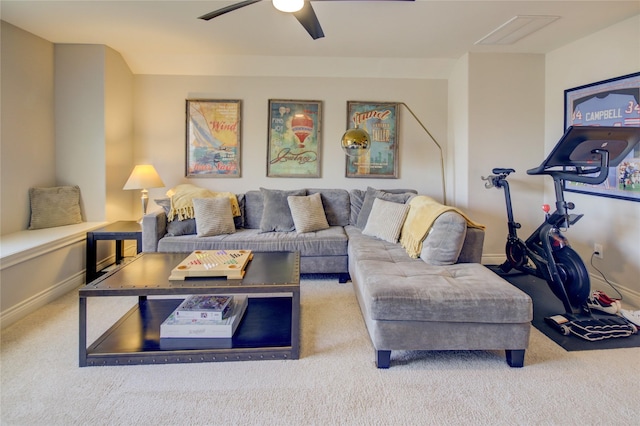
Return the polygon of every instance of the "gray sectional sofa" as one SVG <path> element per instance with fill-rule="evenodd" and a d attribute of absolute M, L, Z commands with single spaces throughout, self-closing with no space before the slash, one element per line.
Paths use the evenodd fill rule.
<path fill-rule="evenodd" d="M 165 208 L 146 214 L 143 219 L 143 252 L 189 252 L 199 249 L 247 249 L 255 251 L 299 251 L 301 260 L 300 269 L 301 274 L 318 273 L 338 274 L 341 284 L 351 279 L 375 352 L 378 368 L 388 368 L 391 362 L 391 352 L 397 350 L 504 350 L 508 364 L 513 367 L 523 367 L 532 317 L 532 302 L 528 296 L 480 264 L 485 230 L 468 226 L 458 213 L 450 211 L 442 214 L 435 220 L 424 242 L 419 258 L 410 257 L 401 244 L 372 236 L 367 221 L 371 222 L 371 212 L 382 204 L 377 199 L 399 204 L 408 204 L 417 192 L 409 190 L 368 190 L 318 189 L 299 190 L 296 195 L 320 194 L 328 227 L 314 232 L 278 231 L 264 232 L 264 220 L 271 212 L 270 203 L 265 212 L 265 205 L 272 195 L 267 189 L 255 190 L 236 195 L 242 215 L 235 217 L 235 233 L 201 237 L 195 234 L 195 223 L 184 221 L 168 221 L 168 200 L 155 200 Z M 463 233 L 458 244 L 452 247 L 451 236 L 461 228 Z M 280 191 L 281 198 L 288 193 Z"/>

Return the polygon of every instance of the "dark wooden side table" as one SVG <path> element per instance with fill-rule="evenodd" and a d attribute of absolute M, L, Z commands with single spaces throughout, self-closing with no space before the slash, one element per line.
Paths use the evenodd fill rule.
<path fill-rule="evenodd" d="M 136 240 L 137 244 L 137 253 L 140 253 L 142 249 L 142 234 L 141 225 L 135 221 L 118 221 L 86 233 L 86 283 L 89 283 L 98 277 L 97 268 L 97 251 L 96 242 L 99 240 L 111 240 L 116 241 L 116 246 L 115 257 L 116 263 L 120 263 L 123 258 L 123 249 L 125 240 Z"/>

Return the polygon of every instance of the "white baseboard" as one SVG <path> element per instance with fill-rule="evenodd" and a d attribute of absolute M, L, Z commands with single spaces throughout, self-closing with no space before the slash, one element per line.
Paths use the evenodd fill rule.
<path fill-rule="evenodd" d="M 23 318 L 33 312 L 71 291 L 76 289 L 83 285 L 85 276 L 84 271 L 82 271 L 65 280 L 19 303 L 0 313 L 0 328 L 4 328 Z"/>

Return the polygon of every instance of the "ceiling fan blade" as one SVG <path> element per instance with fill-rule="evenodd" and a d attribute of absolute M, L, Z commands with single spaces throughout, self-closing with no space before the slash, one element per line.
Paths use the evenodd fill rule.
<path fill-rule="evenodd" d="M 305 1 L 303 7 L 300 11 L 292 13 L 296 18 L 314 40 L 320 38 L 324 37 L 324 33 L 310 1 Z"/>
<path fill-rule="evenodd" d="M 227 13 L 241 8 L 258 2 L 263 0 L 245 0 L 217 10 L 211 12 L 201 16 L 197 19 L 202 19 L 207 21 L 219 16 Z"/>

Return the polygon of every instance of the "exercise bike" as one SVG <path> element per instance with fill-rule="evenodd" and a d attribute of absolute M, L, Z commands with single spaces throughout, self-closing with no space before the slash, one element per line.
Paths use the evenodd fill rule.
<path fill-rule="evenodd" d="M 573 250 L 562 232 L 578 222 L 583 216 L 570 213 L 575 207 L 574 203 L 564 201 L 564 182 L 568 181 L 589 184 L 600 184 L 607 179 L 610 167 L 617 166 L 640 140 L 640 128 L 614 127 L 569 127 L 563 136 L 540 166 L 526 171 L 530 175 L 549 175 L 553 180 L 556 200 L 555 211 L 551 213 L 548 205 L 543 206 L 545 220 L 525 241 L 518 237 L 517 231 L 522 225 L 514 220 L 509 184 L 506 178 L 516 170 L 509 168 L 494 168 L 491 175 L 485 178 L 485 187 L 503 189 L 506 203 L 508 230 L 506 246 L 506 261 L 500 265 L 500 270 L 506 273 L 514 269 L 541 278 L 547 282 L 554 295 L 562 301 L 565 311 L 564 317 L 569 321 L 593 320 L 587 301 L 590 295 L 590 281 L 587 269 L 577 252 Z M 568 334 L 566 327 L 562 332 Z"/>

